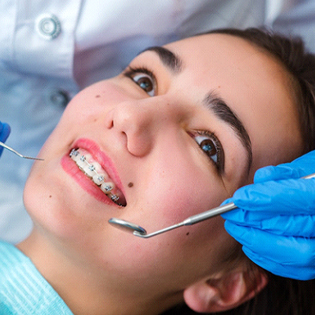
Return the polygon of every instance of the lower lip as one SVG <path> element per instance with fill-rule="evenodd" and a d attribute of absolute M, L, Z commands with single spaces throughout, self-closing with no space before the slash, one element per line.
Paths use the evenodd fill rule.
<path fill-rule="evenodd" d="M 65 155 L 61 160 L 61 165 L 65 172 L 69 174 L 81 187 L 81 188 L 87 192 L 92 196 L 99 201 L 109 205 L 113 205 L 117 206 L 114 202 L 107 197 L 93 181 L 86 176 L 78 167 L 74 161 L 67 155 Z"/>

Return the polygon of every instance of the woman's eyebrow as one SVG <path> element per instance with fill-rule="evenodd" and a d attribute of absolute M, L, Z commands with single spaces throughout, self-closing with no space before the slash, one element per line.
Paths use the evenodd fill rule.
<path fill-rule="evenodd" d="M 203 102 L 206 106 L 208 108 L 221 120 L 227 123 L 232 129 L 236 135 L 240 140 L 247 153 L 248 167 L 247 171 L 249 172 L 252 162 L 252 150 L 250 138 L 243 124 L 223 99 L 211 91 L 205 98 Z"/>
<path fill-rule="evenodd" d="M 141 52 L 142 53 L 148 51 L 152 51 L 156 53 L 159 57 L 162 63 L 172 72 L 176 74 L 180 73 L 182 70 L 182 61 L 179 56 L 178 56 L 174 53 L 168 49 L 160 46 L 154 46 L 146 49 Z"/>

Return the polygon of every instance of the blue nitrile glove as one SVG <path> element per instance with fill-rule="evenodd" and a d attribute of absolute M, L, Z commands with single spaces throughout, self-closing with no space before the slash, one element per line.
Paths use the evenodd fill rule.
<path fill-rule="evenodd" d="M 300 177 L 315 173 L 315 150 L 289 163 L 266 167 L 257 171 L 254 178 L 254 184 L 243 187 L 236 191 L 233 197 L 225 202 L 234 202 L 239 209 L 234 210 L 221 216 L 226 219 L 225 226 L 228 233 L 243 245 L 243 251 L 253 262 L 274 274 L 293 279 L 306 280 L 315 279 L 315 179 L 301 179 Z"/>
<path fill-rule="evenodd" d="M 8 137 L 10 133 L 10 126 L 6 123 L 1 123 L 1 120 L 0 123 L 0 141 L 4 143 Z M 3 147 L 0 147 L 0 157 L 3 151 Z"/>

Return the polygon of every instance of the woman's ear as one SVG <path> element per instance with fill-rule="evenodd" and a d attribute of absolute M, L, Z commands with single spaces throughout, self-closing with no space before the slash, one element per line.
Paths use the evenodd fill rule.
<path fill-rule="evenodd" d="M 255 270 L 247 271 L 232 271 L 219 277 L 219 278 L 206 280 L 193 284 L 184 291 L 184 299 L 187 305 L 193 310 L 197 312 L 219 312 L 235 308 L 245 302 L 249 300 L 259 293 L 268 283 L 267 275 L 259 268 L 255 268 Z"/>

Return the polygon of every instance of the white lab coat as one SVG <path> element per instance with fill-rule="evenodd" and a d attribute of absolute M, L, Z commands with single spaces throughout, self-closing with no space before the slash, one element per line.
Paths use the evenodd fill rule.
<path fill-rule="evenodd" d="M 269 14 L 271 6 L 276 10 L 281 9 L 284 13 L 275 25 L 286 32 L 295 32 L 304 35 L 308 44 L 315 50 L 315 1 L 285 1 L 285 6 L 275 6 L 280 0 L 271 0 L 268 7 L 266 1 L 254 0 L 162 0 L 156 1 L 132 0 L 0 0 L 0 120 L 11 124 L 12 132 L 6 143 L 26 155 L 36 155 L 43 143 L 57 123 L 68 101 L 80 90 L 93 82 L 113 76 L 120 72 L 139 51 L 148 46 L 159 45 L 200 32 L 219 27 L 239 27 L 260 26 L 267 20 L 272 20 L 275 14 Z M 0 238 L 12 242 L 20 241 L 30 232 L 32 224 L 23 206 L 22 197 L 23 187 L 32 163 L 17 157 L 4 150 L 0 163 Z"/>

